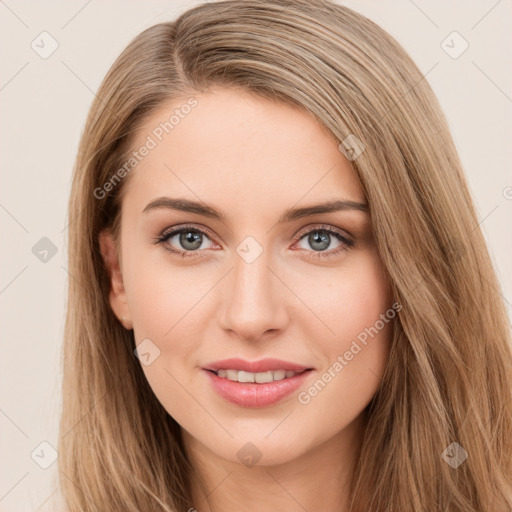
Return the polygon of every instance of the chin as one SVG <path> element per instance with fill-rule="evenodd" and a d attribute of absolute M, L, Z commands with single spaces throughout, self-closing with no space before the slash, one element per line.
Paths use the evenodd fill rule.
<path fill-rule="evenodd" d="M 307 450 L 306 446 L 291 445 L 284 443 L 282 439 L 277 436 L 273 439 L 261 439 L 257 436 L 254 436 L 251 441 L 251 437 L 245 437 L 244 440 L 236 439 L 232 439 L 225 445 L 223 450 L 219 450 L 219 444 L 209 447 L 210 450 L 220 457 L 232 463 L 242 465 L 248 467 L 274 466 L 291 462 L 302 454 Z"/>

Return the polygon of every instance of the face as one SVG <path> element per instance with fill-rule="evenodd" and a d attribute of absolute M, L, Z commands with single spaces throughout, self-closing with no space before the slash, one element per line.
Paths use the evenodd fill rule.
<path fill-rule="evenodd" d="M 218 88 L 195 96 L 197 104 L 183 115 L 168 134 L 156 128 L 187 100 L 163 106 L 145 124 L 134 147 L 139 148 L 151 139 L 156 143 L 130 174 L 122 204 L 120 260 L 114 259 L 109 236 L 101 236 L 102 250 L 112 274 L 111 305 L 118 318 L 134 331 L 135 344 L 140 346 L 140 364 L 157 399 L 182 428 L 187 437 L 203 449 L 234 463 L 242 463 L 245 455 L 259 456 L 259 464 L 277 464 L 290 461 L 344 433 L 361 415 L 378 388 L 388 356 L 391 328 L 390 301 L 384 271 L 375 245 L 368 211 L 347 207 L 330 211 L 307 211 L 308 207 L 333 202 L 366 203 L 360 181 L 330 133 L 305 112 L 238 91 Z M 260 381 L 283 376 L 279 366 L 300 365 L 309 370 L 275 383 L 235 383 L 206 369 L 216 361 L 237 357 L 250 363 L 269 358 L 280 360 L 270 373 L 254 377 Z M 252 373 L 231 374 L 243 379 L 253 379 Z M 225 369 L 236 370 L 241 363 L 230 362 Z"/>

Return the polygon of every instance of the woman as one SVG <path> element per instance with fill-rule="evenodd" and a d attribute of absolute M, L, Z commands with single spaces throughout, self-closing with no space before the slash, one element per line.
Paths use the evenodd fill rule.
<path fill-rule="evenodd" d="M 62 493 L 70 511 L 286 510 L 494 512 L 512 507 L 512 366 L 510 327 L 457 153 L 438 103 L 426 80 L 398 43 L 374 23 L 350 9 L 321 0 L 234 0 L 194 7 L 172 22 L 152 26 L 133 40 L 110 69 L 90 110 L 77 158 L 69 209 L 69 295 L 64 350 L 64 396 L 59 449 Z"/>

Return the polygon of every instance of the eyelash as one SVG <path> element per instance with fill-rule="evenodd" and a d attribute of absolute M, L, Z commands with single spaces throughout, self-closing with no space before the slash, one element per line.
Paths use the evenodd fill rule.
<path fill-rule="evenodd" d="M 304 236 L 314 232 L 326 232 L 336 237 L 342 244 L 341 246 L 336 249 L 329 251 L 310 251 L 314 253 L 313 258 L 323 259 L 335 257 L 341 253 L 354 247 L 355 242 L 336 229 L 330 226 L 322 224 L 301 232 L 297 236 L 296 242 L 299 242 Z M 199 250 L 191 251 L 181 251 L 171 248 L 166 242 L 175 235 L 184 232 L 192 231 L 200 233 L 211 239 L 207 232 L 192 225 L 185 225 L 167 232 L 165 231 L 154 240 L 156 244 L 162 245 L 163 249 L 172 254 L 184 258 L 192 258 L 197 257 Z"/>

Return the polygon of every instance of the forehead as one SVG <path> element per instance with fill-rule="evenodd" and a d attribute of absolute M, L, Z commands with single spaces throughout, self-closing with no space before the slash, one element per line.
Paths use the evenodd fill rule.
<path fill-rule="evenodd" d="M 267 211 L 274 205 L 288 207 L 300 201 L 308 202 L 336 198 L 364 202 L 365 198 L 359 179 L 348 161 L 338 149 L 337 142 L 330 132 L 305 111 L 279 102 L 273 102 L 243 91 L 219 88 L 194 96 L 196 103 L 192 108 L 183 108 L 189 96 L 164 104 L 147 119 L 138 133 L 133 146 L 135 150 L 145 144 L 152 147 L 132 171 L 125 198 L 141 211 L 148 202 L 158 196 L 168 195 L 184 197 L 229 207 L 238 215 L 260 214 L 263 206 Z"/>

